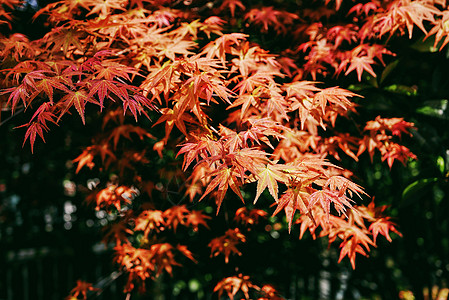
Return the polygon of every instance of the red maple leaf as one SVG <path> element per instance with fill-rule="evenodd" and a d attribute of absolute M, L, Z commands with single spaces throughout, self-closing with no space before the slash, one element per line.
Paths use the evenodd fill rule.
<path fill-rule="evenodd" d="M 373 77 L 377 77 L 377 76 L 371 66 L 374 62 L 374 61 L 371 57 L 367 56 L 363 56 L 359 57 L 352 57 L 350 61 L 351 63 L 345 73 L 345 75 L 347 75 L 354 70 L 356 70 L 358 78 L 358 81 L 361 81 L 361 77 L 364 71 L 366 71 L 372 75 Z"/>
<path fill-rule="evenodd" d="M 214 177 L 209 184 L 206 189 L 202 196 L 199 200 L 200 201 L 207 195 L 213 191 L 214 189 L 218 187 L 218 189 L 215 196 L 217 204 L 217 215 L 219 211 L 223 200 L 226 193 L 229 187 L 244 203 L 243 197 L 239 188 L 240 185 L 238 177 L 240 176 L 233 167 L 228 168 L 224 165 L 209 175 Z"/>
<path fill-rule="evenodd" d="M 389 221 L 390 217 L 386 217 L 384 218 L 380 218 L 378 219 L 370 225 L 369 230 L 372 232 L 373 236 L 374 243 L 376 243 L 377 236 L 380 234 L 384 236 L 389 242 L 393 242 L 389 234 L 390 230 L 395 233 L 402 237 L 402 234 L 397 230 L 395 225 L 393 222 Z"/>
<path fill-rule="evenodd" d="M 100 289 L 99 288 L 95 288 L 92 284 L 82 280 L 77 280 L 77 284 L 75 288 L 73 288 L 70 292 L 70 296 L 65 299 L 79 299 L 79 296 L 83 297 L 80 299 L 87 299 L 87 293 L 91 291 L 100 291 Z"/>
<path fill-rule="evenodd" d="M 238 250 L 236 246 L 240 243 L 246 242 L 246 237 L 242 234 L 238 228 L 234 229 L 230 229 L 226 231 L 224 235 L 213 239 L 211 241 L 208 245 L 211 249 L 211 257 L 216 256 L 223 254 L 225 257 L 225 263 L 229 263 L 229 256 L 232 254 L 236 254 L 240 256 L 243 254 Z"/>
<path fill-rule="evenodd" d="M 245 10 L 245 7 L 240 0 L 224 0 L 220 7 L 219 6 L 219 11 L 223 11 L 228 8 L 231 13 L 231 16 L 234 17 L 235 15 L 235 11 L 237 6 L 238 7 L 242 10 Z"/>
<path fill-rule="evenodd" d="M 235 295 L 240 291 L 242 292 L 247 300 L 250 299 L 249 294 L 249 289 L 251 288 L 256 290 L 260 290 L 260 288 L 252 283 L 249 276 L 245 276 L 241 274 L 237 275 L 239 276 L 234 276 L 225 278 L 220 281 L 214 288 L 214 292 L 218 292 L 218 297 L 220 298 L 224 291 L 225 291 L 230 299 L 233 300 Z"/>

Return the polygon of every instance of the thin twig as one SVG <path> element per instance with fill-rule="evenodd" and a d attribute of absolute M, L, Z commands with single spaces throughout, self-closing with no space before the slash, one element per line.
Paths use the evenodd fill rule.
<path fill-rule="evenodd" d="M 6 119 L 4 121 L 0 122 L 0 126 L 4 125 L 7 122 L 17 115 L 23 112 L 24 112 L 25 108 L 22 107 L 22 108 L 17 111 Z"/>
<path fill-rule="evenodd" d="M 95 297 L 97 297 L 101 295 L 103 293 L 104 289 L 110 285 L 116 280 L 123 274 L 123 271 L 114 271 L 109 275 L 105 277 L 100 279 L 94 286 L 96 288 L 100 289 L 95 295 Z"/>

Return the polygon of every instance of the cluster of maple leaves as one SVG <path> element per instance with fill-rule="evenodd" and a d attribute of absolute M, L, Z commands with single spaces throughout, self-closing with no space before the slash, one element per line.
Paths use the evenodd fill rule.
<path fill-rule="evenodd" d="M 158 240 L 158 233 L 183 226 L 198 230 L 199 225 L 207 227 L 208 215 L 179 204 L 163 211 L 153 194 L 165 188 L 144 176 L 136 166 L 146 164 L 175 150 L 182 163 L 175 171 L 160 170 L 161 177 L 181 176 L 185 180 L 179 191 L 186 200 L 195 201 L 211 198 L 215 200 L 218 212 L 229 190 L 245 203 L 242 189 L 255 189 L 254 205 L 267 189 L 276 207 L 272 214 L 285 213 L 289 228 L 295 223 L 300 225 L 300 238 L 307 232 L 340 243 L 340 260 L 347 256 L 354 268 L 356 254 L 367 255 L 380 234 L 390 240 L 390 230 L 399 234 L 390 218 L 384 215 L 385 207 L 357 205 L 356 201 L 365 195 L 364 190 L 350 179 L 351 172 L 328 161 L 344 154 L 356 160 L 367 151 L 372 160 L 375 152 L 391 167 L 396 160 L 403 163 L 417 157 L 399 142 L 401 134 L 409 134 L 414 125 L 400 118 L 377 118 L 366 123 L 359 137 L 334 130 L 337 120 L 356 112 L 355 93 L 338 87 L 325 87 L 306 78 L 325 80 L 327 76 L 356 73 L 358 82 L 365 76 L 376 76 L 375 65 L 384 65 L 384 56 L 394 56 L 381 38 L 408 34 L 411 38 L 415 27 L 435 39 L 434 46 L 440 49 L 449 42 L 448 10 L 444 1 L 417 0 L 367 1 L 358 4 L 327 1 L 314 9 L 304 8 L 249 7 L 244 1 L 228 0 L 203 6 L 171 0 L 92 0 L 86 1 L 62 0 L 42 8 L 35 17 L 45 17 L 51 29 L 42 38 L 32 41 L 20 33 L 0 37 L 2 95 L 0 99 L 1 108 L 15 114 L 30 113 L 29 121 L 21 126 L 26 128 L 24 144 L 29 141 L 33 152 L 37 137 L 43 139 L 52 126 L 63 123 L 65 115 L 76 111 L 82 122 L 86 122 L 86 107 L 98 107 L 103 126 L 75 160 L 77 173 L 86 168 L 119 174 L 115 182 L 101 183 L 87 198 L 99 209 L 118 212 L 122 219 L 106 233 L 105 241 L 115 243 L 115 261 L 129 276 L 125 292 L 145 285 L 145 281 L 177 266 L 176 255 L 183 255 L 195 262 L 195 255 L 183 245 L 172 245 Z M 219 282 L 215 290 L 221 295 L 225 290 L 231 299 L 240 290 L 248 300 L 248 289 L 259 291 L 262 299 L 277 299 L 278 293 L 270 286 L 258 287 L 245 275 L 237 274 Z M 243 20 L 249 29 L 257 28 L 262 34 L 288 35 L 292 42 L 276 55 L 264 49 L 243 32 L 231 32 L 238 20 Z M 249 241 L 238 228 L 232 228 L 210 242 L 211 256 L 224 255 L 227 263 L 231 254 L 242 255 L 236 245 Z M 267 211 L 242 208 L 236 212 L 236 222 L 249 227 L 267 216 Z M 11 12 L 20 0 L 4 0 L 0 7 L 0 25 L 8 27 L 12 21 Z M 349 24 L 336 24 L 325 21 L 344 7 L 352 20 Z M 151 209 L 136 211 L 128 209 L 136 197 L 145 197 L 152 203 Z M 152 128 L 145 127 L 140 121 L 151 116 Z M 138 244 L 129 242 L 137 232 L 141 234 Z M 140 140 L 153 147 L 135 147 L 135 142 Z"/>

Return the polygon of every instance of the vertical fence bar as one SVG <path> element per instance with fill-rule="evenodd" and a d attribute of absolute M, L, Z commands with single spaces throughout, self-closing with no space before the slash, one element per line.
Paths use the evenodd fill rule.
<path fill-rule="evenodd" d="M 6 259 L 4 268 L 0 268 L 3 274 L 0 280 L 4 281 L 0 286 L 2 293 L 0 293 L 0 300 L 60 300 L 67 296 L 70 291 L 75 285 L 74 280 L 80 278 L 92 282 L 98 281 L 104 273 L 110 272 L 110 268 L 103 264 L 103 257 L 98 255 L 93 257 L 94 262 L 80 268 L 74 260 L 72 255 L 52 250 L 37 255 L 28 253 L 29 249 L 21 250 L 16 249 L 17 255 Z M 120 281 L 118 284 L 116 279 L 121 276 L 121 272 L 112 272 L 103 294 L 96 298 L 112 300 L 120 298 Z"/>
<path fill-rule="evenodd" d="M 330 299 L 331 291 L 331 282 L 330 280 L 331 276 L 330 272 L 323 270 L 321 270 L 319 274 L 318 285 L 319 295 L 319 299 Z"/>
<path fill-rule="evenodd" d="M 110 290 L 112 295 L 114 295 L 114 299 L 117 299 L 117 280 L 114 280 L 111 285 Z"/>
<path fill-rule="evenodd" d="M 71 260 L 67 267 L 67 282 L 68 288 L 69 286 L 68 292 L 72 290 L 73 287 L 75 287 L 74 274 L 73 261 Z"/>
<path fill-rule="evenodd" d="M 290 296 L 292 300 L 296 300 L 297 281 L 297 278 L 295 273 L 291 278 L 290 280 L 291 280 L 289 289 L 290 291 Z"/>
<path fill-rule="evenodd" d="M 43 270 L 43 265 L 42 258 L 39 258 L 37 261 L 37 275 L 38 279 L 37 290 L 37 296 L 39 300 L 44 300 L 44 292 L 43 288 L 44 284 L 43 277 L 44 277 Z"/>
<path fill-rule="evenodd" d="M 29 288 L 30 290 L 29 283 L 29 274 L 28 265 L 26 261 L 20 265 L 22 269 L 23 285 L 23 292 L 24 300 L 29 300 Z"/>
<path fill-rule="evenodd" d="M 54 292 L 52 293 L 52 297 L 54 300 L 58 300 L 58 266 L 57 261 L 52 261 L 52 279 L 54 290 L 53 288 Z"/>
<path fill-rule="evenodd" d="M 6 277 L 7 295 L 7 299 L 9 300 L 13 300 L 13 296 L 12 281 L 12 272 L 13 272 L 12 268 L 7 268 Z"/>

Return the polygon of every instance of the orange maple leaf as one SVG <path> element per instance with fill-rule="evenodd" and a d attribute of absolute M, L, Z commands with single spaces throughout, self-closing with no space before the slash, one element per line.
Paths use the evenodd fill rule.
<path fill-rule="evenodd" d="M 222 203 L 222 202 L 227 191 L 229 186 L 233 192 L 244 202 L 244 200 L 239 187 L 240 186 L 239 181 L 237 178 L 241 175 L 236 172 L 234 167 L 228 168 L 223 166 L 209 175 L 214 177 L 209 184 L 206 189 L 202 196 L 199 200 L 200 201 L 207 195 L 213 191 L 217 186 L 218 188 L 216 195 L 217 207 L 217 215 L 219 211 Z"/>
<path fill-rule="evenodd" d="M 242 292 L 247 300 L 250 299 L 249 294 L 249 289 L 251 288 L 257 290 L 261 290 L 258 286 L 253 284 L 249 279 L 251 277 L 240 274 L 238 276 L 234 276 L 225 278 L 220 281 L 214 288 L 214 292 L 218 292 L 218 297 L 220 298 L 224 291 L 225 291 L 230 299 L 233 300 L 235 295 L 240 291 Z"/>
<path fill-rule="evenodd" d="M 376 243 L 377 236 L 380 234 L 384 236 L 389 242 L 393 242 L 389 234 L 390 230 L 395 233 L 402 237 L 402 234 L 397 230 L 395 225 L 393 222 L 389 221 L 390 217 L 383 217 L 385 218 L 380 218 L 378 219 L 370 225 L 369 230 L 372 232 L 373 236 L 374 243 Z"/>
<path fill-rule="evenodd" d="M 93 285 L 92 284 L 82 280 L 77 280 L 77 284 L 75 288 L 73 288 L 70 292 L 70 296 L 65 299 L 72 299 L 73 296 L 75 299 L 79 299 L 79 296 L 83 297 L 81 298 L 83 299 L 87 299 L 87 293 L 91 291 L 100 291 L 100 289 L 98 288 L 93 287 Z"/>
<path fill-rule="evenodd" d="M 289 167 L 285 165 L 281 164 L 273 164 L 269 163 L 263 167 L 259 167 L 256 174 L 257 182 L 257 188 L 256 195 L 254 201 L 254 205 L 262 193 L 267 187 L 270 193 L 277 203 L 278 201 L 278 181 L 284 183 L 288 182 L 288 171 Z"/>
<path fill-rule="evenodd" d="M 218 237 L 211 240 L 211 241 L 208 245 L 211 249 L 211 257 L 217 256 L 224 253 L 225 259 L 225 263 L 229 263 L 229 256 L 232 254 L 236 254 L 240 256 L 243 254 L 237 249 L 236 245 L 243 242 L 246 242 L 246 237 L 242 234 L 238 228 L 233 229 L 228 229 L 223 236 Z"/>

